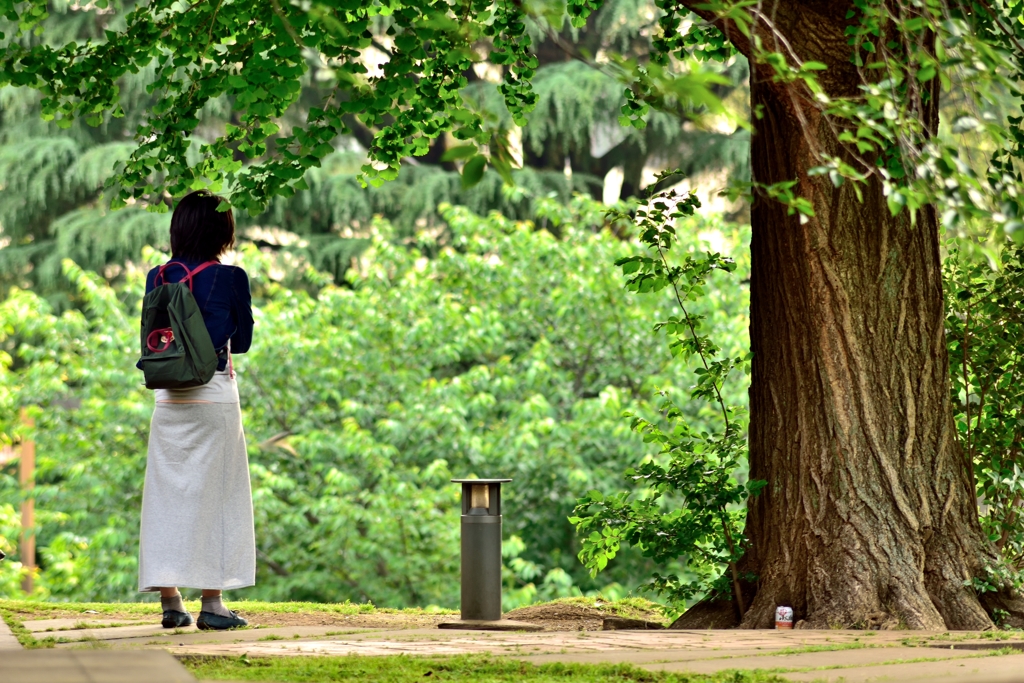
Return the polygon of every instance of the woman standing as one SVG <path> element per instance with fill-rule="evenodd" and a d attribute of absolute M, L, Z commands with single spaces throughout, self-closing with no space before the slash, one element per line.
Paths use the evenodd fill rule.
<path fill-rule="evenodd" d="M 231 211 L 217 211 L 223 199 L 203 190 L 184 196 L 173 212 L 170 230 L 172 258 L 158 279 L 158 267 L 148 272 L 146 293 L 163 283 L 180 281 L 205 262 L 215 262 L 196 272 L 191 288 L 218 356 L 217 371 L 208 384 L 188 389 L 156 389 L 142 506 L 139 567 L 139 591 L 161 593 L 164 628 L 189 626 L 193 619 L 184 606 L 178 586 L 202 589 L 202 607 L 196 624 L 201 629 L 228 629 L 248 623 L 223 605 L 221 591 L 255 585 L 255 550 L 253 514 L 246 445 L 242 426 L 238 392 L 230 354 L 246 352 L 250 347 L 253 325 L 248 277 L 241 268 L 219 264 L 219 257 L 234 244 L 234 221 Z"/>

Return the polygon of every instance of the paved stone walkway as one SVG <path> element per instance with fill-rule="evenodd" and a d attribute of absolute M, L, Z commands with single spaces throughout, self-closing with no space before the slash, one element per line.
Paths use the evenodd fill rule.
<path fill-rule="evenodd" d="M 4 620 L 0 617 L 0 652 L 14 650 L 20 650 L 21 646 L 12 632 Z"/>
<path fill-rule="evenodd" d="M 56 651 L 43 649 L 3 653 L 0 657 L 0 679 L 5 683 L 195 683 L 195 679 L 180 662 L 166 652 L 153 650 L 132 652 L 128 651 L 115 652 L 78 650 Z"/>
<path fill-rule="evenodd" d="M 707 673 L 729 669 L 759 669 L 776 671 L 790 680 L 855 683 L 890 681 L 943 681 L 951 683 L 1005 683 L 1024 681 L 1024 639 L 1008 641 L 973 633 L 957 633 L 833 631 L 605 631 L 583 632 L 476 632 L 423 628 L 399 630 L 321 626 L 257 628 L 225 632 L 201 632 L 191 627 L 170 632 L 160 627 L 157 614 L 152 619 L 128 621 L 110 620 L 53 619 L 23 622 L 37 636 L 58 638 L 54 652 L 73 654 L 98 645 L 108 649 L 93 654 L 162 650 L 175 654 L 274 656 L 330 655 L 444 655 L 484 653 L 513 657 L 536 663 L 563 661 L 594 663 L 631 663 L 642 668 Z M 996 648 L 1015 647 L 1021 654 L 996 654 Z"/>

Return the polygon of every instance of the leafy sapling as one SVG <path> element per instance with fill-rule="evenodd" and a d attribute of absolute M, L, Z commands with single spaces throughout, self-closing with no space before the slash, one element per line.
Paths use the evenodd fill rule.
<path fill-rule="evenodd" d="M 719 416 L 722 429 L 710 432 L 693 429 L 669 394 L 663 391 L 658 422 L 627 412 L 633 430 L 661 449 L 657 457 L 647 459 L 624 473 L 631 489 L 608 495 L 593 490 L 579 500 L 570 520 L 584 540 L 579 558 L 595 577 L 616 556 L 623 542 L 633 546 L 660 564 L 684 558 L 687 576 L 653 574 L 645 587 L 680 605 L 708 594 L 731 596 L 741 617 L 746 610 L 740 585 L 741 577 L 737 564 L 743 553 L 743 505 L 748 496 L 755 495 L 765 484 L 759 481 L 740 482 L 747 456 L 745 412 L 724 400 L 721 387 L 733 370 L 749 371 L 749 355 L 719 358 L 720 350 L 703 328 L 705 318 L 687 308 L 704 297 L 707 280 L 715 271 L 734 273 L 735 261 L 716 252 L 672 258 L 676 220 L 692 215 L 700 205 L 694 194 L 681 195 L 672 189 L 654 193 L 657 184 L 675 174 L 665 171 L 633 214 L 617 210 L 609 211 L 611 221 L 635 223 L 646 253 L 616 260 L 626 278 L 626 288 L 641 295 L 669 291 L 680 313 L 656 324 L 655 329 L 666 334 L 672 354 L 686 361 L 697 360 L 696 383 L 689 394 L 693 400 L 707 402 Z"/>

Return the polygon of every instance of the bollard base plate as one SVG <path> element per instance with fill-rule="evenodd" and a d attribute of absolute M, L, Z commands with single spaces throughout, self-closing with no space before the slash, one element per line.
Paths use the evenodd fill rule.
<path fill-rule="evenodd" d="M 540 631 L 544 628 L 534 623 L 502 619 L 500 620 L 460 620 L 438 624 L 438 629 L 476 630 L 489 631 Z"/>

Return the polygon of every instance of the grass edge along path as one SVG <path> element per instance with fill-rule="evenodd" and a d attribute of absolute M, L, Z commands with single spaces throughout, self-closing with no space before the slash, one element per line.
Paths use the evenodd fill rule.
<path fill-rule="evenodd" d="M 7 609 L 0 607 L 0 617 L 7 625 L 19 643 L 26 649 L 33 649 L 43 647 L 53 647 L 53 642 L 43 643 L 35 638 L 31 632 L 16 618 L 12 612 Z"/>
<path fill-rule="evenodd" d="M 51 612 L 61 613 L 74 612 L 95 617 L 113 615 L 133 616 L 140 615 L 151 616 L 159 613 L 160 606 L 157 600 L 118 603 L 58 602 L 47 602 L 35 600 L 22 600 L 0 599 L 0 610 L 42 617 Z M 300 612 L 351 615 L 380 613 L 435 614 L 454 614 L 458 611 L 438 608 L 414 608 L 398 609 L 378 608 L 370 603 L 350 603 L 266 602 L 259 601 L 233 600 L 229 604 L 233 607 L 251 612 L 268 613 L 296 613 Z M 184 600 L 186 607 L 199 609 L 200 599 Z"/>
<path fill-rule="evenodd" d="M 94 639 L 88 638 L 80 638 L 76 639 L 55 635 L 48 635 L 42 638 L 36 638 L 34 633 L 27 628 L 23 624 L 13 612 L 0 606 L 0 617 L 7 625 L 24 649 L 39 649 L 52 648 L 58 643 L 78 643 L 82 645 L 91 644 L 95 647 Z"/>
<path fill-rule="evenodd" d="M 755 672 L 776 674 L 783 673 L 800 673 L 820 671 L 828 671 L 879 666 L 890 666 L 904 664 L 943 662 L 972 660 L 1010 655 L 1018 655 L 1022 652 L 1012 646 L 995 650 L 986 651 L 976 654 L 965 655 L 954 660 L 942 658 L 924 656 L 910 659 L 897 659 L 867 664 L 840 664 L 811 667 L 778 667 L 766 669 L 756 669 Z"/>
<path fill-rule="evenodd" d="M 231 598 L 228 606 L 250 614 L 275 614 L 308 613 L 333 614 L 350 616 L 370 614 L 449 615 L 459 614 L 459 610 L 443 608 L 437 606 L 398 608 L 377 607 L 371 603 L 330 603 L 253 601 Z M 0 599 L 0 608 L 19 614 L 41 617 L 54 612 L 88 614 L 93 617 L 114 615 L 125 616 L 151 615 L 160 608 L 156 597 L 148 600 L 118 603 L 50 602 L 35 600 Z M 643 598 L 629 597 L 611 601 L 598 597 L 577 596 L 522 606 L 532 608 L 558 605 L 575 606 L 593 609 L 611 616 L 661 621 L 667 625 L 670 621 L 670 614 L 665 613 L 663 606 Z M 198 597 L 185 600 L 186 607 L 198 609 L 200 602 Z"/>
<path fill-rule="evenodd" d="M 279 683 L 328 683 L 371 680 L 382 683 L 421 683 L 426 680 L 456 683 L 475 683 L 482 681 L 501 683 L 603 683 L 610 681 L 625 683 L 787 683 L 786 679 L 774 673 L 753 671 L 731 670 L 708 674 L 684 673 L 646 670 L 628 664 L 530 663 L 517 659 L 486 655 L 465 655 L 442 657 L 426 657 L 402 655 L 372 656 L 241 657 L 194 656 L 186 655 L 178 658 L 199 680 L 261 681 Z"/>

